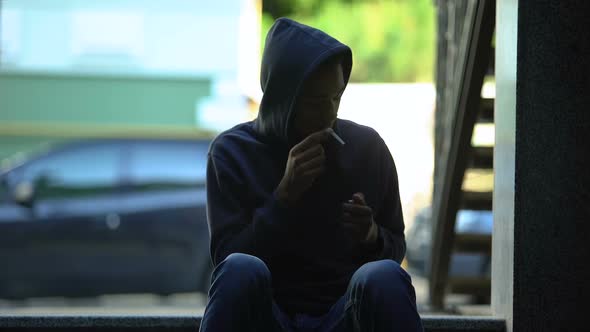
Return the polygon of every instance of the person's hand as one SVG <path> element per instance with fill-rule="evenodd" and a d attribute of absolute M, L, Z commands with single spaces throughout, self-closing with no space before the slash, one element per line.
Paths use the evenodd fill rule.
<path fill-rule="evenodd" d="M 364 196 L 362 193 L 355 193 L 349 201 L 343 204 L 343 226 L 357 239 L 362 243 L 376 243 L 378 236 L 378 225 L 374 222 L 372 209 L 366 204 Z"/>
<path fill-rule="evenodd" d="M 290 150 L 284 175 L 279 184 L 277 190 L 278 199 L 284 204 L 288 206 L 293 206 L 301 197 L 304 192 L 308 190 L 316 179 L 325 169 L 325 163 L 326 159 L 324 149 L 321 143 L 328 137 L 329 133 L 327 129 L 313 133 L 296 145 Z"/>

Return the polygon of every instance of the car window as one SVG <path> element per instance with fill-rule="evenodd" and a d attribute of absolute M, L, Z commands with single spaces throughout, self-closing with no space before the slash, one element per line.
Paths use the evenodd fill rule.
<path fill-rule="evenodd" d="M 0 178 L 0 204 L 9 201 L 9 193 L 7 185 L 5 182 L 6 181 L 2 178 Z"/>
<path fill-rule="evenodd" d="M 91 194 L 99 192 L 109 191 L 118 183 L 118 171 L 121 155 L 121 148 L 115 143 L 110 144 L 85 144 L 73 146 L 48 155 L 22 167 L 20 179 L 34 183 L 37 190 L 37 197 L 41 198 L 48 196 Z"/>
<path fill-rule="evenodd" d="M 152 188 L 191 187 L 204 184 L 206 176 L 206 166 L 208 145 L 207 142 L 198 141 L 190 142 L 164 141 L 162 142 L 150 142 L 136 143 L 132 148 L 130 165 L 128 179 L 134 187 Z"/>

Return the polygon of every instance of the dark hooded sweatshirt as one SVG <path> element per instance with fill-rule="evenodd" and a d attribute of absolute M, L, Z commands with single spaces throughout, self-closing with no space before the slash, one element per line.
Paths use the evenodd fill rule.
<path fill-rule="evenodd" d="M 352 56 L 350 48 L 319 30 L 283 18 L 277 20 L 268 33 L 262 62 L 261 83 L 264 94 L 257 119 L 241 124 L 219 135 L 213 142 L 210 149 L 207 170 L 207 211 L 211 242 L 212 259 L 215 267 L 231 253 L 244 253 L 256 256 L 264 261 L 271 272 L 274 300 L 288 314 L 303 313 L 317 316 L 325 313 L 345 292 L 352 274 L 364 263 L 381 259 L 392 259 L 400 263 L 405 253 L 404 225 L 398 190 L 398 181 L 394 162 L 383 140 L 373 129 L 345 120 L 337 119 L 333 129 L 347 143 L 343 146 L 326 143 L 327 169 L 314 183 L 295 207 L 288 208 L 278 201 L 275 191 L 284 173 L 289 150 L 293 145 L 292 127 L 294 103 L 304 80 L 321 63 L 333 57 L 341 58 L 345 81 L 349 78 L 352 65 Z M 365 246 L 343 229 L 341 204 L 350 199 L 355 192 L 364 193 L 367 204 L 372 208 L 375 222 L 379 225 L 378 242 Z"/>

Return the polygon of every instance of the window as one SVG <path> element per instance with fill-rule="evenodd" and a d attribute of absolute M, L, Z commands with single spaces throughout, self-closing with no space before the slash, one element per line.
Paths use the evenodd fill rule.
<path fill-rule="evenodd" d="M 133 186 L 150 187 L 182 187 L 193 186 L 205 183 L 208 142 L 167 142 L 163 141 L 159 142 L 137 143 L 133 145 L 132 152 L 130 174 L 130 180 Z"/>
<path fill-rule="evenodd" d="M 21 180 L 33 182 L 38 191 L 38 197 L 84 193 L 89 193 L 99 191 L 110 191 L 118 182 L 118 168 L 120 164 L 120 148 L 115 145 L 79 145 L 39 159 L 23 167 Z"/>
<path fill-rule="evenodd" d="M 0 177 L 0 204 L 5 203 L 9 201 L 9 191 L 8 186 L 6 182 L 5 178 Z"/>
<path fill-rule="evenodd" d="M 6 9 L 0 12 L 0 63 L 4 64 L 16 62 L 21 52 L 21 14 L 19 11 Z"/>

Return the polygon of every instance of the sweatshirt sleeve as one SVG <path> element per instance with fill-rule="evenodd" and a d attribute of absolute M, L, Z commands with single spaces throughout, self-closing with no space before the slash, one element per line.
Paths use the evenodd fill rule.
<path fill-rule="evenodd" d="M 397 172 L 394 161 L 385 143 L 380 138 L 380 176 L 384 179 L 383 184 L 383 200 L 378 211 L 374 211 L 374 220 L 378 225 L 378 239 L 376 244 L 369 245 L 366 250 L 369 260 L 392 259 L 401 264 L 405 255 L 406 245 L 404 231 L 405 228 L 404 223 L 400 198 Z"/>
<path fill-rule="evenodd" d="M 225 259 L 229 254 L 239 252 L 256 256 L 264 260 L 278 251 L 281 235 L 286 233 L 286 223 L 288 219 L 288 209 L 279 202 L 275 191 L 270 195 L 264 204 L 256 208 L 249 207 L 247 198 L 244 193 L 245 188 L 236 170 L 231 169 L 230 164 L 224 160 L 209 154 L 207 165 L 207 217 L 211 241 L 211 251 L 212 261 L 215 266 Z"/>

